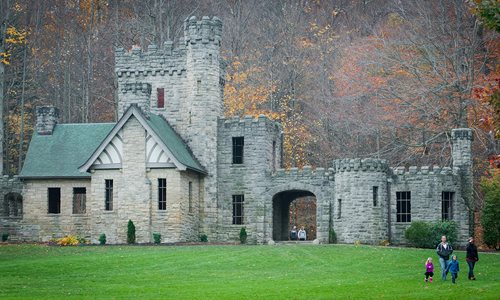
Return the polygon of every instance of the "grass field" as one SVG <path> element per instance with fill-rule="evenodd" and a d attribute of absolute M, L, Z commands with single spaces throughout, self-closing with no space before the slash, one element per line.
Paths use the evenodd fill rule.
<path fill-rule="evenodd" d="M 500 299 L 500 254 L 480 254 L 480 260 L 476 267 L 477 281 L 467 281 L 467 267 L 463 252 L 457 252 L 461 269 L 457 284 L 452 285 L 450 277 L 445 283 L 439 277 L 440 267 L 436 265 L 435 283 L 429 284 L 424 282 L 424 260 L 430 255 L 438 262 L 433 250 L 340 245 L 223 246 L 105 246 L 61 247 L 37 245 L 0 245 L 0 298 L 46 298 L 57 299 L 70 297 L 93 298 L 138 298 L 143 299 L 158 298 L 181 299 L 304 299 L 361 298 Z"/>

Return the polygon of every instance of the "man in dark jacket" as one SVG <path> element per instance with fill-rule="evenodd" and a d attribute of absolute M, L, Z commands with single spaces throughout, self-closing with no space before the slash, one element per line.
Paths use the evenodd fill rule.
<path fill-rule="evenodd" d="M 439 257 L 439 260 L 442 272 L 442 280 L 446 280 L 448 264 L 449 264 L 449 260 L 450 256 L 453 252 L 452 246 L 449 244 L 447 242 L 446 236 L 442 236 L 441 239 L 441 243 L 439 243 L 436 249 L 437 253 Z"/>
<path fill-rule="evenodd" d="M 469 280 L 475 280 L 474 272 L 473 272 L 475 264 L 479 259 L 478 258 L 478 253 L 476 245 L 475 246 L 473 237 L 470 237 L 466 249 L 466 260 L 468 264 L 469 270 L 468 276 Z"/>

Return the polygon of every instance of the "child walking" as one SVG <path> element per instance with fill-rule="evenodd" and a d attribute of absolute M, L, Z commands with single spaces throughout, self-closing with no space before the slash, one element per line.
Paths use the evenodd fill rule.
<path fill-rule="evenodd" d="M 446 270 L 446 272 L 450 272 L 452 276 L 452 283 L 455 284 L 455 280 L 457 279 L 459 270 L 459 265 L 456 254 L 455 256 L 454 254 L 452 257 L 452 259 L 448 266 Z"/>
<path fill-rule="evenodd" d="M 426 270 L 425 275 L 425 282 L 432 282 L 433 280 L 434 271 L 434 267 L 431 256 L 429 257 L 426 262 L 425 266 Z"/>

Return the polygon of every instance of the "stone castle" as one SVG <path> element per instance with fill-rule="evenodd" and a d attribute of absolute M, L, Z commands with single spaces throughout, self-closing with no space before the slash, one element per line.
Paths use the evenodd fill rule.
<path fill-rule="evenodd" d="M 183 41 L 174 47 L 172 42 L 167 42 L 160 48 L 152 44 L 145 52 L 135 47 L 130 52 L 116 49 L 116 76 L 118 83 L 118 119 L 116 123 L 58 124 L 58 108 L 50 107 L 37 107 L 37 123 L 21 174 L 12 178 L 4 176 L 1 182 L 0 233 L 9 232 L 12 240 L 44 241 L 70 234 L 76 234 L 97 243 L 101 233 L 106 234 L 108 243 L 125 243 L 128 219 L 136 225 L 137 243 L 151 243 L 154 233 L 161 233 L 162 242 L 198 241 L 200 235 L 206 234 L 209 241 L 236 241 L 241 228 L 245 226 L 251 243 L 269 243 L 288 239 L 290 203 L 299 197 L 314 196 L 316 200 L 316 242 L 327 243 L 330 229 L 335 229 L 339 242 L 376 244 L 385 240 L 395 244 L 404 244 L 404 230 L 415 220 L 453 220 L 458 223 L 460 239 L 469 235 L 469 203 L 472 197 L 472 165 L 471 150 L 472 130 L 464 128 L 451 131 L 453 164 L 449 167 L 430 167 L 390 168 L 384 159 L 336 159 L 329 168 L 280 169 L 282 161 L 282 132 L 280 124 L 265 117 L 223 118 L 224 64 L 220 55 L 222 23 L 218 18 L 192 18 L 185 20 Z"/>

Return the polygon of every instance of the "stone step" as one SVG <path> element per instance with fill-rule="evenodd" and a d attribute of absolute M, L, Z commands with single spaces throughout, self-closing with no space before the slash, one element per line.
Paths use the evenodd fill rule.
<path fill-rule="evenodd" d="M 275 241 L 276 244 L 285 245 L 310 245 L 314 244 L 314 242 L 310 240 L 306 241 Z"/>

